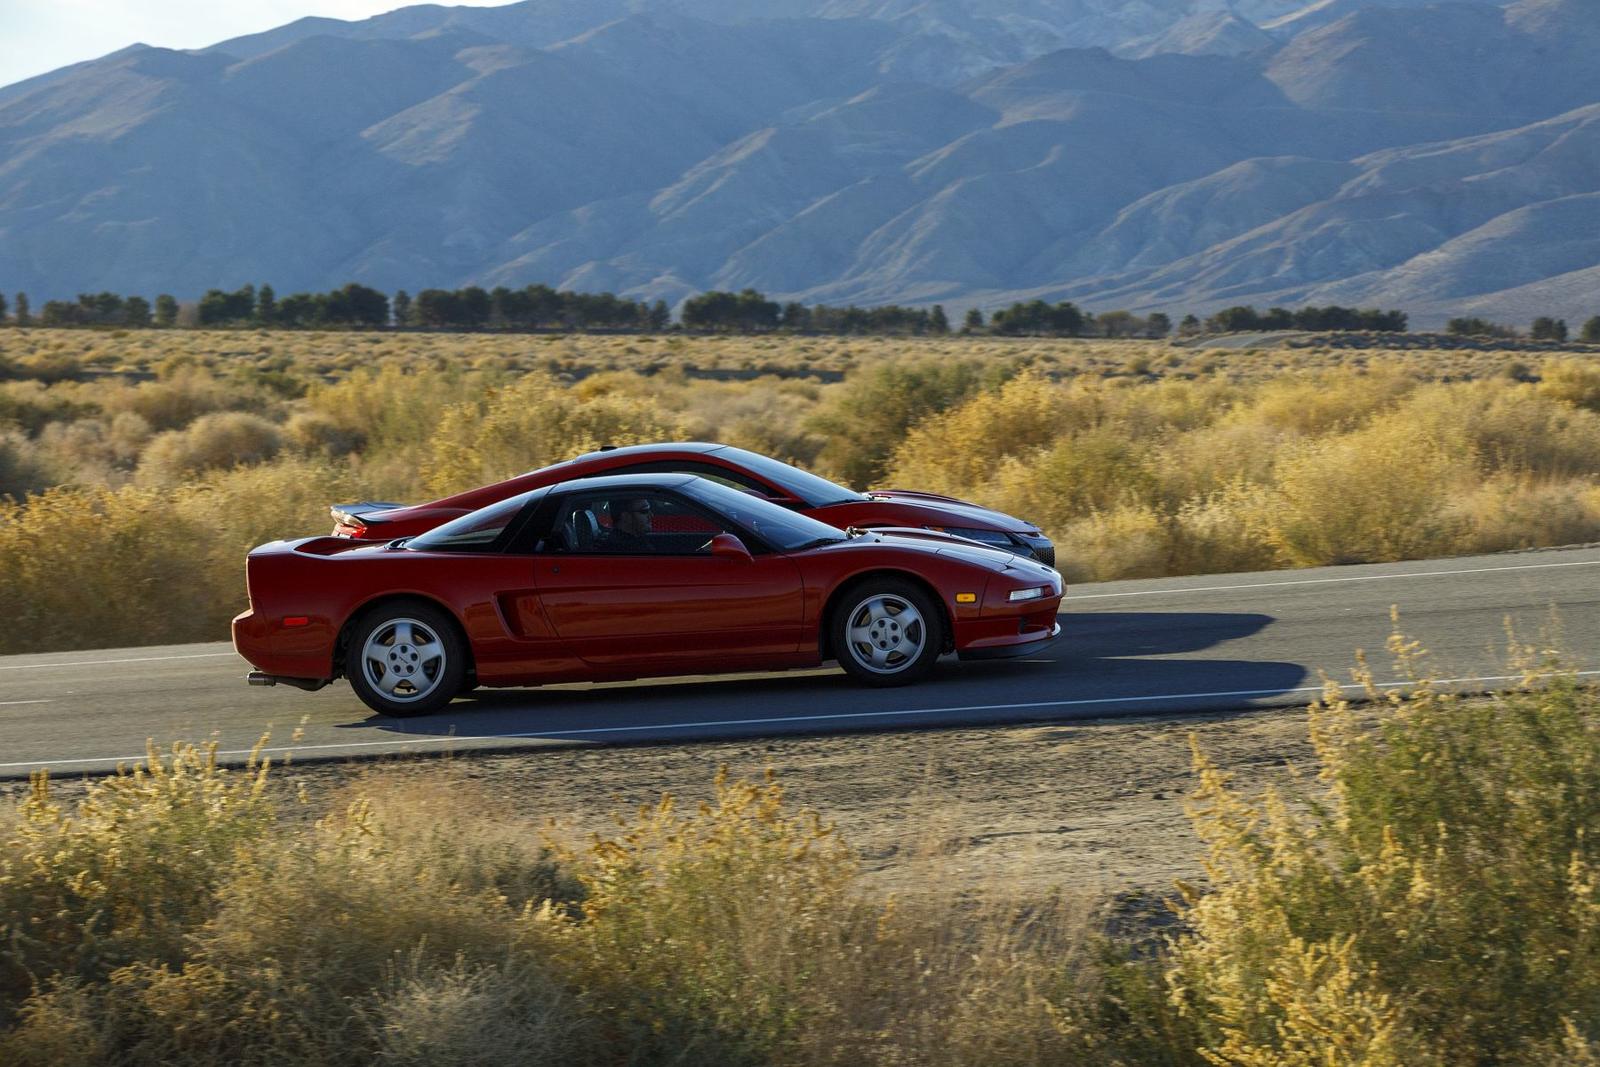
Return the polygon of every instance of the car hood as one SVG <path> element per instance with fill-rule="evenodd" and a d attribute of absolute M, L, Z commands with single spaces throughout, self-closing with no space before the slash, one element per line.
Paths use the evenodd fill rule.
<path fill-rule="evenodd" d="M 821 551 L 852 551 L 874 546 L 894 547 L 958 560 L 996 572 L 1008 571 L 1022 575 L 1038 574 L 1042 578 L 1056 576 L 1057 572 L 1038 561 L 997 549 L 989 548 L 959 536 L 921 529 L 891 529 L 871 529 L 849 539 L 822 546 Z"/>
<path fill-rule="evenodd" d="M 973 503 L 935 494 L 901 490 L 873 490 L 867 494 L 871 499 L 915 510 L 920 515 L 927 515 L 928 524 L 1003 530 L 1007 532 L 1037 534 L 1040 529 L 1035 525 L 1007 514 Z"/>

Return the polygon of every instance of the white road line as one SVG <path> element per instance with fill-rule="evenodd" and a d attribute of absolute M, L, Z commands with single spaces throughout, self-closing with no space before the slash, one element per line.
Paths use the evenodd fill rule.
<path fill-rule="evenodd" d="M 7 701 L 0 701 L 0 706 L 10 706 L 49 703 L 53 701 L 49 699 L 35 699 L 31 700 Z"/>
<path fill-rule="evenodd" d="M 513 739 L 556 738 L 738 726 L 922 716 L 979 711 L 1014 710 L 1029 708 L 1078 707 L 1131 704 L 1190 699 L 1242 698 L 1325 692 L 1325 685 L 1294 688 L 1114 697 L 1086 699 L 833 714 L 606 727 L 463 736 L 441 736 L 263 748 L 259 752 L 304 754 L 319 751 L 432 744 L 453 744 Z M 0 769 L 91 763 L 126 763 L 145 759 L 145 753 L 127 756 L 31 761 L 0 764 Z M 1439 679 L 1433 684 L 1444 685 L 1513 681 L 1525 676 L 1515 675 Z M 1379 689 L 1402 688 L 1415 684 L 1407 680 L 1376 684 Z M 253 749 L 219 750 L 218 756 L 248 755 Z M 1600 670 L 1573 672 L 1575 676 L 1600 676 Z M 1340 690 L 1363 690 L 1363 685 L 1340 684 Z"/>
<path fill-rule="evenodd" d="M 1067 605 L 1083 600 L 1223 591 L 1291 586 L 1437 577 L 1484 573 L 1569 567 L 1600 566 L 1600 560 L 1583 561 L 1407 573 L 1253 583 L 1245 583 L 1112 593 L 1075 595 L 1069 590 L 1063 603 Z"/>
<path fill-rule="evenodd" d="M 232 651 L 206 654 L 187 654 L 181 655 L 83 661 L 59 662 L 0 666 L 0 670 L 9 670 L 54 668 L 125 663 L 136 663 L 226 657 L 236 657 L 237 653 Z"/>

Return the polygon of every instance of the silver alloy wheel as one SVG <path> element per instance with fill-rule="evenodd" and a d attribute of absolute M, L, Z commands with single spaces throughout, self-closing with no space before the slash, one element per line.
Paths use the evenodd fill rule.
<path fill-rule="evenodd" d="M 364 677 L 371 687 L 388 699 L 402 703 L 410 703 L 424 699 L 435 690 L 445 673 L 447 659 L 445 647 L 438 637 L 426 624 L 412 618 L 399 618 L 386 621 L 372 631 L 363 648 L 361 656 Z"/>
<path fill-rule="evenodd" d="M 877 593 L 863 600 L 850 612 L 846 626 L 847 646 L 852 659 L 863 668 L 876 674 L 893 675 L 916 663 L 927 641 L 927 627 L 920 612 L 910 601 L 893 593 Z"/>

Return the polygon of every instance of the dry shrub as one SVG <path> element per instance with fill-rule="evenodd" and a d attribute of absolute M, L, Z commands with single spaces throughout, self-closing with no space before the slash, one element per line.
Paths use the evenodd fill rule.
<path fill-rule="evenodd" d="M 1160 461 L 1155 466 L 1161 481 L 1160 491 L 1163 500 L 1170 508 L 1222 492 L 1237 484 L 1266 484 L 1271 481 L 1275 464 L 1290 436 L 1261 422 L 1239 420 L 1203 427 L 1192 432 L 1164 436 L 1155 448 Z"/>
<path fill-rule="evenodd" d="M 193 554 L 213 541 L 206 526 L 174 513 L 167 495 L 146 488 L 57 487 L 19 504 L 0 503 L 0 612 L 10 623 L 0 633 L 0 651 L 7 653 L 53 649 L 118 646 L 222 638 L 226 617 L 213 608 L 219 597 L 237 603 L 243 598 L 236 559 L 233 589 L 205 588 L 196 578 Z"/>
<path fill-rule="evenodd" d="M 0 430 L 0 507 L 6 497 L 18 499 L 44 490 L 58 481 L 34 443 L 21 433 L 10 430 Z"/>
<path fill-rule="evenodd" d="M 1065 436 L 1049 448 L 1035 454 L 1008 457 L 1000 464 L 994 489 L 986 502 L 1051 530 L 1063 531 L 1090 513 L 1122 507 L 1136 507 L 1155 496 L 1159 478 L 1153 469 L 1158 461 L 1117 425 L 1103 425 L 1075 435 Z"/>
<path fill-rule="evenodd" d="M 1279 565 L 1279 557 L 1267 534 L 1267 525 L 1261 520 L 1270 506 L 1270 495 L 1263 487 L 1240 483 L 1204 497 L 1190 499 L 1180 506 L 1171 522 L 1167 574 L 1220 573 L 1271 569 Z"/>
<path fill-rule="evenodd" d="M 1358 426 L 1389 409 L 1418 386 L 1418 378 L 1392 367 L 1370 372 L 1347 369 L 1289 376 L 1265 382 L 1250 392 L 1247 403 L 1235 408 L 1228 416 L 1228 422 L 1262 425 L 1292 436 L 1316 437 Z"/>
<path fill-rule="evenodd" d="M 27 847 L 0 855 L 7 913 L 48 915 L 53 955 L 24 938 L 32 956 L 0 999 L 0 1061 L 18 1064 L 536 1063 L 993 1064 L 1084 1062 L 1103 1044 L 1094 1033 L 1100 970 L 1096 915 L 1081 900 L 892 900 L 861 893 L 850 852 L 813 813 L 787 811 L 777 785 L 718 781 L 713 801 L 684 813 L 666 799 L 618 822 L 617 832 L 567 854 L 580 879 L 566 877 L 525 825 L 453 773 L 371 773 L 354 782 L 320 822 L 272 817 L 267 771 L 231 776 L 190 748 L 159 767 L 93 786 L 74 822 L 40 801 L 23 814 Z"/>
<path fill-rule="evenodd" d="M 823 469 L 848 484 L 862 488 L 880 483 L 888 472 L 896 449 L 914 427 L 970 397 L 988 379 L 991 383 L 1011 371 L 1007 367 L 987 376 L 977 362 L 919 360 L 881 364 L 852 377 L 847 383 L 832 387 L 811 425 L 826 441 L 817 458 Z"/>
<path fill-rule="evenodd" d="M 695 812 L 680 813 L 669 795 L 611 837 L 596 839 L 587 850 L 565 856 L 586 887 L 582 923 L 573 922 L 566 933 L 571 968 L 593 1004 L 606 1006 L 596 1021 L 625 1062 L 665 1059 L 669 1049 L 689 1062 L 759 1063 L 775 1048 L 794 1045 L 807 1019 L 801 997 L 810 971 L 829 948 L 850 906 L 849 887 L 857 872 L 852 854 L 814 814 L 789 815 L 777 784 L 733 783 L 719 776 L 715 799 Z"/>
<path fill-rule="evenodd" d="M 571 1000 L 545 971 L 520 958 L 497 964 L 471 965 L 462 960 L 447 968 L 423 966 L 412 957 L 369 1001 L 367 1024 L 375 1033 L 375 1061 L 400 1067 L 500 1067 L 511 1064 L 528 1067 L 561 1067 L 575 1062 L 577 1022 Z"/>
<path fill-rule="evenodd" d="M 1490 470 L 1526 471 L 1552 477 L 1594 476 L 1600 472 L 1600 414 L 1574 407 L 1527 384 L 1508 385 L 1491 381 L 1432 386 L 1418 391 L 1395 414 L 1421 433 L 1444 437 L 1464 437 Z"/>
<path fill-rule="evenodd" d="M 1600 700 L 1569 675 L 1546 667 L 1527 666 L 1525 687 L 1486 700 L 1462 701 L 1423 684 L 1408 692 L 1370 695 L 1389 704 L 1377 728 L 1365 727 L 1335 689 L 1310 715 L 1321 780 L 1286 798 L 1271 791 L 1257 801 L 1239 795 L 1225 773 L 1196 751 L 1197 787 L 1190 814 L 1207 850 L 1208 890 L 1187 890 L 1186 932 L 1174 942 L 1168 977 L 1172 995 L 1196 1025 L 1201 1053 L 1210 1063 L 1231 1065 L 1547 1063 L 1554 1047 L 1590 1055 L 1600 1028 L 1600 848 L 1593 832 L 1600 809 Z M 1403 673 L 1420 674 L 1417 650 L 1397 637 L 1390 643 Z"/>
<path fill-rule="evenodd" d="M 457 369 L 410 368 L 388 362 L 377 369 L 363 368 L 335 382 L 314 387 L 307 396 L 308 410 L 323 416 L 335 425 L 362 434 L 372 449 L 410 454 L 427 446 L 447 408 L 479 397 L 494 379 Z"/>
<path fill-rule="evenodd" d="M 856 485 L 888 480 L 922 490 L 943 491 L 1034 520 L 1064 546 L 1062 567 L 1077 579 L 1281 567 L 1600 540 L 1590 489 L 1600 480 L 1600 414 L 1586 406 L 1595 371 L 1579 360 L 1551 363 L 1537 385 L 1503 379 L 1428 384 L 1431 374 L 1492 373 L 1504 360 L 1476 355 L 1394 355 L 1370 369 L 1337 352 L 1297 353 L 1270 363 L 1258 355 L 1216 354 L 1212 377 L 1135 380 L 1121 374 L 1135 344 L 1023 341 L 173 334 L 127 340 L 34 330 L 19 355 L 45 351 L 155 372 L 158 381 L 0 382 L 0 495 L 25 496 L 59 484 L 172 486 L 166 525 L 156 499 L 73 497 L 83 510 L 69 518 L 61 498 L 41 504 L 39 517 L 0 509 L 0 563 L 23 527 L 38 555 L 0 594 L 33 628 L 0 648 L 216 638 L 239 601 L 238 557 L 256 542 L 326 532 L 326 505 L 341 498 L 413 500 L 464 489 L 609 444 L 689 436 L 724 441 L 817 467 Z M 73 540 L 109 550 L 108 561 L 95 565 L 50 542 L 50 525 L 83 514 L 130 525 L 75 532 Z M 62 591 L 97 580 L 149 610 L 118 622 L 89 595 Z M 843 384 L 735 372 L 734 367 L 849 370 Z M 207 588 L 167 592 L 184 557 Z M 78 617 L 105 628 L 83 638 Z M 734 377 L 709 381 L 692 367 Z M 303 382 L 317 383 L 300 399 L 290 398 Z"/>
<path fill-rule="evenodd" d="M 132 385 L 98 384 L 93 394 L 104 411 L 111 415 L 126 411 L 137 414 L 155 431 L 179 430 L 201 416 L 215 412 L 262 409 L 264 398 L 217 377 L 205 368 L 187 364 L 179 366 L 156 380 Z"/>
<path fill-rule="evenodd" d="M 1092 511 L 1082 518 L 1058 528 L 1058 566 L 1067 582 L 1077 582 L 1156 577 L 1168 573 L 1171 531 L 1161 515 L 1146 505 L 1136 503 L 1118 506 L 1105 511 Z"/>
<path fill-rule="evenodd" d="M 1140 440 L 1171 432 L 1188 433 L 1213 424 L 1235 406 L 1249 392 L 1235 383 L 1219 379 L 1202 380 L 1162 380 L 1146 382 L 1115 380 L 1102 384 L 1106 391 L 1106 417 L 1125 427 L 1130 437 Z"/>
<path fill-rule="evenodd" d="M 1473 451 L 1459 438 L 1439 437 L 1419 431 L 1401 416 L 1392 416 L 1352 433 L 1293 446 L 1277 462 L 1274 491 L 1265 518 L 1266 536 L 1290 565 L 1303 566 L 1397 560 L 1452 553 L 1461 543 L 1462 525 L 1449 509 L 1453 496 L 1476 481 L 1479 469 Z"/>
<path fill-rule="evenodd" d="M 89 414 L 95 410 L 94 406 L 77 400 L 65 386 L 50 387 L 36 381 L 0 382 L 0 425 L 13 424 L 30 434 L 36 434 L 53 422 L 74 420 Z"/>
<path fill-rule="evenodd" d="M 1051 899 L 1015 904 L 934 898 L 909 904 L 866 897 L 856 887 L 855 858 L 814 813 L 787 811 L 777 782 L 734 782 L 719 776 L 713 800 L 682 813 L 668 796 L 568 858 L 587 888 L 581 919 L 567 920 L 563 955 L 592 1018 L 593 1035 L 618 1061 L 816 1064 L 904 1063 L 1001 1065 L 1067 1062 L 1093 1045 L 1082 1004 L 1092 1003 L 1097 973 L 1091 913 L 1081 902 Z"/>
<path fill-rule="evenodd" d="M 71 816 L 56 806 L 42 779 L 17 815 L 0 824 L 0 921 L 28 927 L 6 930 L 0 1004 L 0 1060 L 9 1064 L 420 1063 L 853 1064 L 1306 1067 L 1594 1064 L 1600 1039 L 1600 693 L 1519 649 L 1523 685 L 1490 699 L 1457 699 L 1426 684 L 1418 650 L 1396 636 L 1390 647 L 1411 690 L 1368 693 L 1385 710 L 1360 716 L 1333 690 L 1309 715 L 1319 773 L 1288 792 L 1246 797 L 1199 751 L 1190 813 L 1206 851 L 1207 887 L 1183 887 L 1182 924 L 1163 938 L 1126 930 L 1106 941 L 1104 913 L 1063 897 L 955 897 L 933 890 L 902 900 L 865 893 L 851 852 L 815 813 L 790 811 L 777 784 L 718 780 L 712 800 L 685 812 L 665 797 L 553 863 L 520 816 L 487 800 L 457 774 L 374 773 L 356 780 L 322 821 L 274 818 L 266 771 L 230 775 L 194 749 L 95 785 Z"/>
<path fill-rule="evenodd" d="M 53 470 L 60 472 L 56 483 L 79 482 L 116 482 L 126 480 L 128 472 L 132 471 L 151 436 L 150 428 L 142 417 L 132 412 L 121 412 L 112 417 L 109 422 L 92 418 L 50 424 L 41 431 L 36 439 L 39 452 Z"/>
<path fill-rule="evenodd" d="M 38 773 L 0 852 L 0 1024 L 8 1020 L 36 983 L 69 977 L 94 982 L 133 962 L 172 963 L 182 959 L 186 933 L 213 915 L 213 896 L 240 856 L 266 833 L 273 812 L 263 795 L 266 765 L 252 761 L 242 773 L 218 768 L 212 747 L 175 746 L 167 755 L 150 748 L 145 763 L 91 783 L 84 797 L 70 810 L 54 799 L 45 773 Z"/>
<path fill-rule="evenodd" d="M 890 458 L 888 479 L 892 484 L 936 492 L 961 492 L 988 486 L 999 463 L 1007 456 L 1028 455 L 1053 443 L 1066 429 L 1093 427 L 1103 413 L 1103 392 L 1093 387 L 1067 390 L 1029 373 L 1010 380 L 995 390 L 980 393 L 960 406 L 920 422 L 903 440 Z"/>
<path fill-rule="evenodd" d="M 284 433 L 289 443 L 300 452 L 337 458 L 360 451 L 366 443 L 366 435 L 361 429 L 348 425 L 320 411 L 300 411 L 291 416 L 284 426 Z"/>
<path fill-rule="evenodd" d="M 243 412 L 226 412 L 201 416 L 185 429 L 165 432 L 153 439 L 145 450 L 139 464 L 138 477 L 143 484 L 175 485 L 208 471 L 257 463 L 275 456 L 283 446 L 283 434 L 277 425 L 260 416 Z"/>
<path fill-rule="evenodd" d="M 673 439 L 679 435 L 676 421 L 646 402 L 604 393 L 584 399 L 569 394 L 558 382 L 545 376 L 531 376 L 446 410 L 433 437 L 425 481 L 431 491 L 441 494 L 462 491 L 584 453 L 608 444 L 621 445 Z"/>
<path fill-rule="evenodd" d="M 1560 359 L 1547 362 L 1542 369 L 1539 392 L 1562 403 L 1600 413 L 1600 367 L 1594 359 Z"/>
<path fill-rule="evenodd" d="M 144 487 L 57 487 L 19 504 L 0 503 L 0 610 L 13 624 L 0 631 L 0 653 L 226 639 L 229 619 L 246 605 L 241 560 L 251 547 L 279 537 L 326 533 L 330 526 L 326 505 L 349 493 L 349 472 L 306 461 L 219 472 L 202 481 L 167 492 Z"/>
<path fill-rule="evenodd" d="M 817 406 L 822 390 L 815 382 L 768 378 L 746 383 L 697 383 L 685 393 L 681 417 L 686 437 L 703 440 L 713 440 L 765 454 L 806 467 L 814 466 L 828 438 L 816 432 L 808 419 Z"/>
<path fill-rule="evenodd" d="M 59 1033 L 73 1033 L 82 1052 L 71 1061 L 146 1064 L 282 1063 L 365 1064 L 384 1054 L 405 1062 L 508 1062 L 531 1051 L 548 1062 L 570 1062 L 574 1024 L 561 982 L 542 965 L 550 920 L 538 907 L 549 894 L 513 900 L 498 885 L 568 887 L 531 835 L 511 836 L 459 780 L 443 779 L 411 796 L 383 783 L 315 824 L 271 820 L 265 767 L 236 784 L 205 757 L 181 746 L 172 764 L 187 769 L 187 791 L 172 803 L 158 789 L 121 787 L 120 822 L 102 832 L 106 789 L 96 785 L 79 810 L 96 832 L 67 837 L 75 827 L 56 816 L 41 844 L 0 869 L 24 868 L 27 884 L 66 885 L 57 896 L 84 895 L 85 926 L 66 907 L 45 910 L 63 930 L 100 949 L 93 962 L 70 970 L 47 959 L 29 968 L 39 991 L 8 989 L 21 1024 L 0 1039 L 0 1058 L 19 1064 L 47 1063 L 62 1053 Z M 130 961 L 127 940 L 150 924 L 152 914 L 166 920 Z M 42 821 L 29 811 L 23 825 Z"/>
<path fill-rule="evenodd" d="M 1482 484 L 1459 497 L 1451 506 L 1467 529 L 1471 551 L 1488 552 L 1588 543 L 1600 538 L 1600 485 L 1592 479 L 1553 480 L 1524 474 L 1499 474 L 1484 480 Z"/>
<path fill-rule="evenodd" d="M 27 377 L 47 384 L 78 379 L 83 375 L 83 368 L 79 359 L 71 353 L 59 350 L 45 349 L 16 362 L 17 369 Z"/>

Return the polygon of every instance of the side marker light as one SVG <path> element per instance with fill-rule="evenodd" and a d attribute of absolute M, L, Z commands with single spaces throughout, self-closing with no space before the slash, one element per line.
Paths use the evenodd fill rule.
<path fill-rule="evenodd" d="M 309 625 L 309 618 L 305 616 L 292 616 L 283 618 L 283 626 L 287 628 L 302 627 Z"/>
<path fill-rule="evenodd" d="M 977 597 L 975 593 L 965 592 L 957 593 L 955 599 L 957 603 L 964 604 L 976 603 Z"/>

